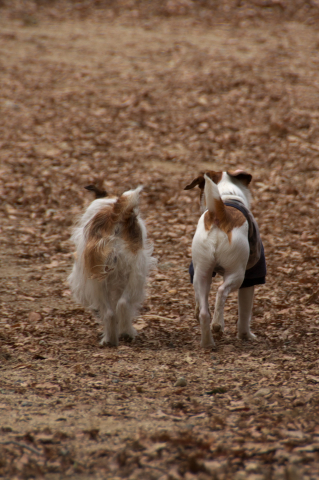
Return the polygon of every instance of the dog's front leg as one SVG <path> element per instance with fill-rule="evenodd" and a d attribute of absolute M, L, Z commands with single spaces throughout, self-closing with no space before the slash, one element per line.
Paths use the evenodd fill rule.
<path fill-rule="evenodd" d="M 257 338 L 250 330 L 250 326 L 252 314 L 253 301 L 254 293 L 254 286 L 251 287 L 239 289 L 238 294 L 238 338 L 245 340 L 253 340 Z"/>
<path fill-rule="evenodd" d="M 206 348 L 215 346 L 215 343 L 211 333 L 210 326 L 210 322 L 211 318 L 209 310 L 208 298 L 211 284 L 211 272 L 207 272 L 206 274 L 198 274 L 195 269 L 194 281 L 194 285 L 196 301 L 196 305 L 198 305 L 199 318 L 201 329 L 201 347 Z"/>
<path fill-rule="evenodd" d="M 108 307 L 105 312 L 101 315 L 101 319 L 103 326 L 103 336 L 100 345 L 107 344 L 114 346 L 118 346 L 119 342 L 118 325 L 117 319 L 113 311 Z"/>

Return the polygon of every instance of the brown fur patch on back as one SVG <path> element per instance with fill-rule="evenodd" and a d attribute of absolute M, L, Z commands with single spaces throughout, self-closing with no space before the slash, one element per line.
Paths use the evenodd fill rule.
<path fill-rule="evenodd" d="M 106 206 L 99 211 L 90 221 L 85 228 L 88 239 L 94 239 L 98 240 L 106 236 L 111 234 L 114 228 L 116 221 L 114 214 L 114 204 Z"/>
<path fill-rule="evenodd" d="M 109 273 L 115 268 L 114 261 L 114 257 L 111 246 L 107 241 L 100 240 L 99 242 L 94 239 L 92 239 L 87 242 L 84 254 L 85 267 L 89 274 L 89 278 L 94 279 L 103 280 L 106 276 Z M 113 263 L 109 266 L 108 263 Z"/>
<path fill-rule="evenodd" d="M 84 253 L 84 262 L 86 270 L 89 272 L 91 278 L 102 280 L 110 271 L 114 270 L 116 261 L 113 249 L 110 240 L 112 235 L 116 234 L 118 228 L 122 238 L 126 243 L 131 252 L 135 254 L 143 246 L 142 237 L 142 232 L 133 208 L 128 207 L 129 198 L 125 196 L 121 196 L 114 204 L 107 205 L 98 212 L 85 227 L 85 233 L 87 236 L 87 241 Z"/>
<path fill-rule="evenodd" d="M 239 227 L 245 223 L 246 219 L 244 215 L 237 209 L 233 207 L 229 206 L 225 206 L 221 199 L 215 199 L 215 212 L 206 211 L 204 218 L 204 226 L 206 231 L 210 231 L 213 226 L 219 227 L 218 228 L 226 233 L 228 237 L 230 244 L 232 237 L 232 230 L 237 227 Z"/>
<path fill-rule="evenodd" d="M 136 215 L 131 215 L 126 221 L 123 225 L 123 238 L 127 243 L 128 247 L 130 248 L 131 252 L 136 254 L 140 248 L 142 248 L 143 243 L 142 234 L 141 228 L 137 220 Z"/>

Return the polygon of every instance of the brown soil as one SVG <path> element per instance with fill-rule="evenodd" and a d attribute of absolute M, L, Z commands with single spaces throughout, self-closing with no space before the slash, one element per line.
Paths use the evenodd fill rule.
<path fill-rule="evenodd" d="M 284 2 L 268 1 L 277 16 L 266 18 L 228 13 L 224 24 L 202 14 L 192 2 L 176 1 L 143 16 L 140 10 L 93 9 L 81 19 L 65 6 L 25 3 L 28 7 L 0 7 L 0 156 L 1 235 L 0 398 L 0 479 L 81 479 L 242 480 L 318 479 L 319 473 L 319 342 L 318 237 L 319 147 L 319 32 L 307 13 L 285 16 Z M 193 315 L 194 299 L 187 271 L 191 256 L 191 242 L 199 215 L 198 192 L 182 190 L 204 168 L 220 170 L 237 167 L 252 172 L 253 212 L 260 226 L 268 265 L 267 285 L 257 287 L 252 330 L 258 337 L 256 344 L 236 340 L 236 294 L 230 297 L 226 307 L 226 330 L 215 351 L 201 351 L 199 327 Z M 69 241 L 73 221 L 91 199 L 83 187 L 100 179 L 111 194 L 144 184 L 141 209 L 158 259 L 158 269 L 149 280 L 148 297 L 135 324 L 140 336 L 132 343 L 113 349 L 99 347 L 101 328 L 93 316 L 72 300 L 66 279 L 72 264 L 72 246 Z M 173 386 L 181 375 L 187 380 L 187 387 Z M 211 300 L 212 305 L 219 278 L 214 282 Z"/>

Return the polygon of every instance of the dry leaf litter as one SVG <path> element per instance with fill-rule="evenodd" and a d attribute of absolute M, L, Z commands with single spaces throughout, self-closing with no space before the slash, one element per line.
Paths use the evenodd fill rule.
<path fill-rule="evenodd" d="M 319 151 L 319 59 L 318 2 L 273 0 L 249 2 L 176 0 L 163 2 L 8 2 L 0 2 L 0 203 L 1 221 L 0 412 L 0 479 L 69 479 L 252 480 L 316 480 L 319 475 L 319 342 L 318 235 Z M 258 337 L 256 344 L 236 340 L 237 305 L 234 293 L 226 305 L 226 330 L 215 351 L 201 351 L 199 326 L 193 316 L 194 300 L 188 274 L 192 239 L 199 216 L 198 192 L 182 189 L 202 169 L 244 168 L 252 173 L 253 212 L 259 224 L 268 262 L 267 285 L 256 288 L 252 330 Z M 99 348 L 101 327 L 93 316 L 72 300 L 66 279 L 72 264 L 72 246 L 69 239 L 73 223 L 91 199 L 83 186 L 100 180 L 112 195 L 143 183 L 141 208 L 158 260 L 158 270 L 151 275 L 147 298 L 135 324 L 140 336 L 130 344 L 122 342 L 117 349 Z M 220 279 L 213 283 L 211 305 Z"/>

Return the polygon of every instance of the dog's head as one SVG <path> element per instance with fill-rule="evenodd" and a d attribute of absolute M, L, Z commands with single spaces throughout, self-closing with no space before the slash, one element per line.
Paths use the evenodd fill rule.
<path fill-rule="evenodd" d="M 221 195 L 232 195 L 237 196 L 236 191 L 239 188 L 247 201 L 249 206 L 250 200 L 248 190 L 248 186 L 252 179 L 252 175 L 242 170 L 239 170 L 223 172 L 222 171 L 218 172 L 210 170 L 205 172 L 201 174 L 197 177 L 189 184 L 183 190 L 188 190 L 198 186 L 200 190 L 200 204 L 203 209 L 205 181 L 204 175 L 206 174 L 212 181 L 218 185 Z"/>
<path fill-rule="evenodd" d="M 97 186 L 93 184 L 91 184 L 89 185 L 84 187 L 85 189 L 94 193 L 95 195 L 95 199 L 98 199 L 107 197 L 108 195 L 107 191 L 103 189 L 104 188 L 100 185 Z"/>

